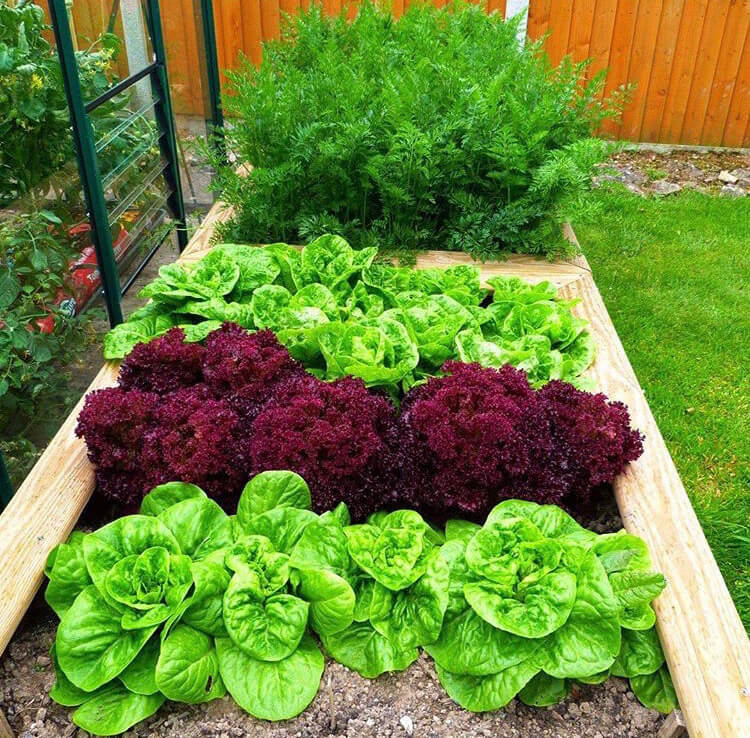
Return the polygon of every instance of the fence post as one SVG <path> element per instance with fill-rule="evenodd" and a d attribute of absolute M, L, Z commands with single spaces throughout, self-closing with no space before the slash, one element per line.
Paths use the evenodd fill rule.
<path fill-rule="evenodd" d="M 226 152 L 224 138 L 224 118 L 221 97 L 221 84 L 218 60 L 215 25 L 212 0 L 194 0 L 194 3 L 200 3 L 200 13 L 196 7 L 196 20 L 200 20 L 205 55 L 204 84 L 204 88 L 208 94 L 208 101 L 211 112 L 213 143 L 222 158 L 226 159 Z"/>
<path fill-rule="evenodd" d="M 530 0 L 507 0 L 506 7 L 505 18 L 509 19 L 523 12 L 523 17 L 519 25 L 517 36 L 520 45 L 524 46 L 526 41 L 528 20 L 529 8 Z"/>
<path fill-rule="evenodd" d="M 80 177 L 91 227 L 92 239 L 97 259 L 97 265 L 101 275 L 105 302 L 111 327 L 123 322 L 121 303 L 121 290 L 116 262 L 113 249 L 111 229 L 97 161 L 93 132 L 85 107 L 82 93 L 65 0 L 50 0 L 49 8 L 68 106 Z"/>

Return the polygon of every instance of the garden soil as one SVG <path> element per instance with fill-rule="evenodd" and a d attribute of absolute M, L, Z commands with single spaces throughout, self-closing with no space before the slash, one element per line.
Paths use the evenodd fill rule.
<path fill-rule="evenodd" d="M 153 717 L 125 733 L 126 738 L 407 738 L 542 738 L 648 738 L 655 736 L 663 718 L 657 713 L 640 706 L 624 679 L 611 679 L 605 685 L 580 687 L 568 700 L 550 709 L 529 708 L 515 700 L 496 713 L 471 714 L 454 703 L 440 686 L 431 659 L 424 654 L 407 671 L 368 681 L 337 663 L 328 663 L 317 696 L 309 708 L 295 719 L 275 724 L 254 719 L 237 707 L 229 697 L 202 705 L 167 704 Z M 73 726 L 69 709 L 53 704 L 47 694 L 55 679 L 48 652 L 54 638 L 56 619 L 43 605 L 29 613 L 0 662 L 0 704 L 17 738 L 87 738 L 88 733 Z"/>

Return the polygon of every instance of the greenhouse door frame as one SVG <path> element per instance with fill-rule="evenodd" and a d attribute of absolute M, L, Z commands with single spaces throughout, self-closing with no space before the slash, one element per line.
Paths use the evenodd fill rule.
<path fill-rule="evenodd" d="M 87 102 L 83 97 L 68 13 L 65 0 L 49 0 L 49 9 L 71 121 L 71 129 L 82 187 L 101 279 L 102 291 L 111 327 L 123 322 L 121 301 L 124 294 L 158 248 L 159 243 L 138 266 L 123 288 L 120 282 L 101 173 L 99 166 L 90 114 L 100 106 L 130 88 L 144 78 L 149 78 L 154 99 L 154 115 L 159 134 L 158 141 L 161 154 L 166 163 L 163 173 L 170 192 L 166 202 L 177 225 L 177 235 L 180 251 L 186 244 L 188 239 L 177 152 L 176 130 L 173 117 L 159 4 L 159 0 L 144 0 L 147 29 L 153 50 L 153 59 L 145 67 L 114 85 L 93 100 Z"/>

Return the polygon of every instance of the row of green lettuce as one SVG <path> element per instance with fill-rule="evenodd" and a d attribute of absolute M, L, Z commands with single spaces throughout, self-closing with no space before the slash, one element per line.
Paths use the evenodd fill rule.
<path fill-rule="evenodd" d="M 532 385 L 538 387 L 552 379 L 562 379 L 588 390 L 588 382 L 581 376 L 594 359 L 594 344 L 585 322 L 570 311 L 575 301 L 559 299 L 555 287 L 548 282 L 533 285 L 516 278 L 498 277 L 488 280 L 493 295 L 480 286 L 479 269 L 466 264 L 443 269 L 414 269 L 376 263 L 377 248 L 353 249 L 341 237 L 326 235 L 299 249 L 281 243 L 260 248 L 233 244 L 220 244 L 192 267 L 173 264 L 161 267 L 158 277 L 139 294 L 152 300 L 106 336 L 104 350 L 106 359 L 124 358 L 136 344 L 161 335 L 176 324 L 182 327 L 189 340 L 200 340 L 226 320 L 250 329 L 271 329 L 295 358 L 316 375 L 329 380 L 350 374 L 363 379 L 368 386 L 386 386 L 397 394 L 435 374 L 446 360 L 455 359 L 498 368 L 507 363 L 526 371 Z"/>
<path fill-rule="evenodd" d="M 46 600 L 61 619 L 52 653 L 57 678 L 50 695 L 59 704 L 75 708 L 72 722 L 95 735 L 115 735 L 154 714 L 166 700 L 196 705 L 230 694 L 241 708 L 263 720 L 284 720 L 300 714 L 317 695 L 325 661 L 317 640 L 332 658 L 368 678 L 408 668 L 422 648 L 434 659 L 441 684 L 455 701 L 470 711 L 498 710 L 517 696 L 528 705 L 551 705 L 567 696 L 575 682 L 600 683 L 612 675 L 629 677 L 633 691 L 645 705 L 667 712 L 677 703 L 654 625 L 651 601 L 666 585 L 662 576 L 653 572 L 644 541 L 625 532 L 601 536 L 583 528 L 560 508 L 513 500 L 498 504 L 483 526 L 451 519 L 443 531 L 429 525 L 415 511 L 378 512 L 365 524 L 351 525 L 345 504 L 319 516 L 310 511 L 310 491 L 302 478 L 290 471 L 270 471 L 257 475 L 246 485 L 235 516 L 229 516 L 196 486 L 178 482 L 161 485 L 144 498 L 140 514 L 123 517 L 89 534 L 77 532 L 50 554 Z"/>

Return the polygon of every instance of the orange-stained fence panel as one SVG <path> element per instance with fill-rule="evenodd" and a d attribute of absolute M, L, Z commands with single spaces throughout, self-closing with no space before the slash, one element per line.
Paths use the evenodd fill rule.
<path fill-rule="evenodd" d="M 619 138 L 637 141 L 743 147 L 750 147 L 750 0 L 530 0 L 528 34 L 533 40 L 547 35 L 545 46 L 552 62 L 557 63 L 567 54 L 577 61 L 592 58 L 592 71 L 608 69 L 605 95 L 629 82 L 635 86 L 620 125 L 609 125 L 606 131 Z"/>
<path fill-rule="evenodd" d="M 633 141 L 750 147 L 750 0 L 530 0 L 527 31 L 530 39 L 545 38 L 544 47 L 554 65 L 567 55 L 578 61 L 591 58 L 591 73 L 608 70 L 603 94 L 610 94 L 626 83 L 633 85 L 630 100 L 620 123 L 605 125 L 606 134 Z M 286 15 L 308 6 L 312 0 L 213 0 L 220 68 L 235 69 L 242 53 L 259 65 L 263 41 L 278 38 Z M 195 21 L 194 0 L 162 0 L 162 20 L 168 53 L 174 106 L 176 113 L 203 115 L 204 103 L 198 64 L 202 50 Z M 73 6 L 75 29 L 81 47 L 85 46 L 105 26 L 113 0 L 76 0 Z M 360 0 L 318 0 L 327 14 L 347 11 L 352 18 Z M 470 0 L 483 3 L 489 12 L 506 13 L 507 0 Z M 399 17 L 415 0 L 390 0 L 394 14 Z M 440 8 L 449 4 L 451 0 L 428 0 Z"/>

